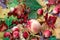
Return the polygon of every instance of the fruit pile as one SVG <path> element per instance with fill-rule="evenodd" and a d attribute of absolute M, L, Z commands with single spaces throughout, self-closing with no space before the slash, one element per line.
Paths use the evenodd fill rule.
<path fill-rule="evenodd" d="M 60 30 L 59 32 L 60 28 L 60 0 L 1 0 L 0 3 L 0 40 L 59 40 L 60 38 Z"/>

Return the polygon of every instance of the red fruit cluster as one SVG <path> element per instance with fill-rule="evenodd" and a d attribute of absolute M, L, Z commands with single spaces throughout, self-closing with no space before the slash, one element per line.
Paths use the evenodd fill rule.
<path fill-rule="evenodd" d="M 21 19 L 19 23 L 25 23 L 27 22 L 28 16 L 29 11 L 30 13 L 30 8 L 26 8 L 24 4 L 20 5 L 18 5 L 14 10 L 8 13 L 8 16 L 14 15 L 12 16 L 17 16 L 18 19 Z M 18 24 L 18 22 L 12 22 L 17 24 Z"/>
<path fill-rule="evenodd" d="M 47 13 L 45 16 L 45 21 L 48 25 L 49 27 L 54 28 L 55 28 L 54 24 L 55 24 L 57 17 L 53 16 L 49 16 L 49 18 Z"/>
<path fill-rule="evenodd" d="M 27 39 L 29 35 L 28 32 L 24 31 L 23 33 L 23 37 L 26 39 Z"/>
<path fill-rule="evenodd" d="M 11 32 L 13 33 L 7 32 L 4 33 L 4 37 L 9 37 L 10 39 L 11 40 L 14 38 L 19 38 L 19 29 L 17 28 L 13 28 L 15 29 Z"/>
<path fill-rule="evenodd" d="M 8 13 L 9 16 L 12 15 L 19 17 L 22 15 L 20 14 L 24 14 L 25 9 L 25 5 L 23 4 L 18 5 L 15 9 L 14 7 L 14 10 Z"/>

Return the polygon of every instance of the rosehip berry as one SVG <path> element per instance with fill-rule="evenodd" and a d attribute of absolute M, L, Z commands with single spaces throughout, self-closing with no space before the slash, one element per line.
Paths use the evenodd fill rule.
<path fill-rule="evenodd" d="M 38 9 L 37 11 L 38 15 L 43 15 L 43 9 Z"/>
<path fill-rule="evenodd" d="M 5 32 L 4 35 L 4 37 L 10 37 L 11 36 L 10 32 Z"/>
<path fill-rule="evenodd" d="M 19 32 L 18 31 L 14 31 L 13 34 L 13 38 L 19 38 Z"/>
<path fill-rule="evenodd" d="M 50 37 L 51 35 L 51 31 L 47 30 L 44 31 L 44 36 L 46 37 Z"/>
<path fill-rule="evenodd" d="M 24 31 L 26 32 L 23 32 L 23 36 L 26 40 L 27 39 L 29 35 L 28 32 Z"/>
<path fill-rule="evenodd" d="M 9 11 L 8 16 L 11 16 L 12 14 L 12 12 L 10 12 Z"/>

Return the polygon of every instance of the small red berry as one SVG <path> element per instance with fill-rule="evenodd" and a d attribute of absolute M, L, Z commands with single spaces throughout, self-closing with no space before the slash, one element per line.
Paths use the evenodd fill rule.
<path fill-rule="evenodd" d="M 26 32 L 23 32 L 23 36 L 26 40 L 27 39 L 29 35 L 28 32 L 24 31 Z"/>
<path fill-rule="evenodd" d="M 13 38 L 19 38 L 19 32 L 18 31 L 14 31 L 13 34 Z"/>
<path fill-rule="evenodd" d="M 4 35 L 4 37 L 10 37 L 11 36 L 10 32 L 5 32 Z"/>
<path fill-rule="evenodd" d="M 50 37 L 51 35 L 51 31 L 47 30 L 44 31 L 44 36 L 46 37 Z"/>
<path fill-rule="evenodd" d="M 16 24 L 17 26 L 18 22 L 19 21 L 12 21 L 12 24 Z"/>
<path fill-rule="evenodd" d="M 10 12 L 9 11 L 8 16 L 11 16 L 12 14 L 12 12 Z"/>
<path fill-rule="evenodd" d="M 38 15 L 43 15 L 43 9 L 38 9 L 37 11 Z"/>

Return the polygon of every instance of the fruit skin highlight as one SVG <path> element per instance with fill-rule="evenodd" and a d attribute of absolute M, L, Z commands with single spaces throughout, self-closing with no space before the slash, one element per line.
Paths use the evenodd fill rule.
<path fill-rule="evenodd" d="M 37 20 L 33 19 L 32 19 L 27 22 L 27 26 L 26 26 L 28 30 L 35 34 L 36 34 L 40 31 L 41 27 L 41 25 Z"/>
<path fill-rule="evenodd" d="M 15 31 L 19 31 L 19 28 L 16 26 L 12 28 L 13 33 Z"/>

